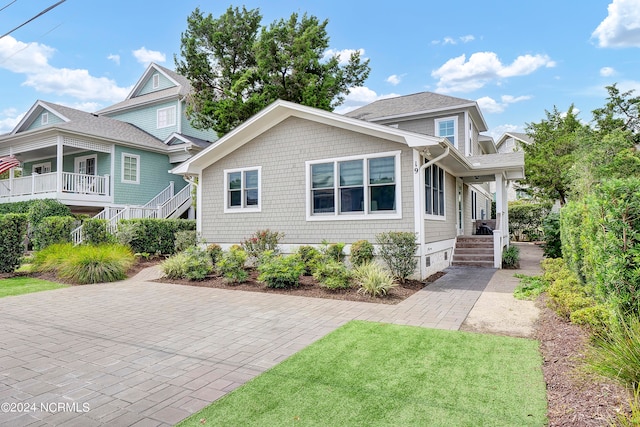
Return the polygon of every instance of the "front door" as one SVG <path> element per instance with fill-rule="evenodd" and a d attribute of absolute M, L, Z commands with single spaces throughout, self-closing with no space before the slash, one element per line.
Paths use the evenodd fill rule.
<path fill-rule="evenodd" d="M 457 180 L 457 188 L 456 193 L 457 199 L 457 235 L 464 235 L 464 185 L 462 180 Z"/>
<path fill-rule="evenodd" d="M 79 174 L 90 175 L 96 175 L 96 155 L 91 155 L 89 156 L 84 156 L 75 158 L 75 173 Z"/>

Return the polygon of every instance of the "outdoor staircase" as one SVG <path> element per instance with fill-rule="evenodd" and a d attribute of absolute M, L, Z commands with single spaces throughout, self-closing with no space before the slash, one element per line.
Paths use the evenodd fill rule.
<path fill-rule="evenodd" d="M 492 235 L 473 235 L 471 236 L 458 236 L 452 259 L 452 266 L 473 266 L 490 268 L 494 268 L 494 241 Z"/>
<path fill-rule="evenodd" d="M 191 205 L 192 184 L 187 185 L 177 193 L 174 194 L 173 184 L 171 184 L 146 204 L 142 206 L 127 206 L 123 208 L 119 208 L 107 207 L 95 216 L 96 219 L 107 219 L 107 228 L 110 233 L 116 234 L 118 222 L 122 219 L 157 218 L 179 218 Z M 72 239 L 75 245 L 82 243 L 83 239 L 83 226 L 81 225 L 72 231 Z"/>

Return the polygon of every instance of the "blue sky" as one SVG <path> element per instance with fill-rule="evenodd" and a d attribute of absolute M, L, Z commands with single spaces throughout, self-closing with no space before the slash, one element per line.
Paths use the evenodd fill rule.
<path fill-rule="evenodd" d="M 539 1 L 487 0 L 481 2 L 468 0 L 375 2 L 354 0 L 282 0 L 229 2 L 111 0 L 107 1 L 68 0 L 49 12 L 0 40 L 0 134 L 10 131 L 30 107 L 39 99 L 62 104 L 88 111 L 94 111 L 123 100 L 151 60 L 174 69 L 174 54 L 179 54 L 181 33 L 186 29 L 186 18 L 196 8 L 219 17 L 230 5 L 261 9 L 263 26 L 298 11 L 329 20 L 330 49 L 334 54 L 360 50 L 370 61 L 371 73 L 364 87 L 353 90 L 345 104 L 336 111 L 340 113 L 383 97 L 430 91 L 478 101 L 493 137 L 497 138 L 505 131 L 523 132 L 527 123 L 540 121 L 554 106 L 565 112 L 573 102 L 584 121 L 591 121 L 591 110 L 605 105 L 606 86 L 615 83 L 622 89 L 640 91 L 640 0 Z M 0 34 L 4 34 L 54 4 L 58 0 L 0 0 Z"/>

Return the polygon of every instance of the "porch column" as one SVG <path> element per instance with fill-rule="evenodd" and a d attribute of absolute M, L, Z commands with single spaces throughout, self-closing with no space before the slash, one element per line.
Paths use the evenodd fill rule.
<path fill-rule="evenodd" d="M 494 239 L 494 268 L 501 268 L 502 264 L 503 233 L 505 228 L 504 221 L 504 204 L 505 200 L 504 181 L 502 173 L 497 173 L 495 176 L 495 182 L 496 192 L 495 196 L 496 210 L 496 226 L 493 233 Z"/>
<path fill-rule="evenodd" d="M 56 171 L 56 190 L 58 194 L 62 193 L 63 189 L 63 140 L 63 136 L 57 136 L 57 148 Z"/>

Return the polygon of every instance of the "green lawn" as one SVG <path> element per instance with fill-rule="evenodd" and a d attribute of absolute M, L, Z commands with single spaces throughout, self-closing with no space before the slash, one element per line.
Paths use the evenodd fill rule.
<path fill-rule="evenodd" d="M 0 298 L 4 297 L 24 294 L 60 288 L 66 286 L 58 283 L 27 277 L 13 277 L 15 278 L 0 279 Z"/>
<path fill-rule="evenodd" d="M 352 321 L 211 405 L 183 421 L 180 426 L 425 426 L 542 426 L 546 424 L 546 391 L 541 369 L 542 360 L 538 350 L 538 342 L 533 340 L 358 321 Z"/>

